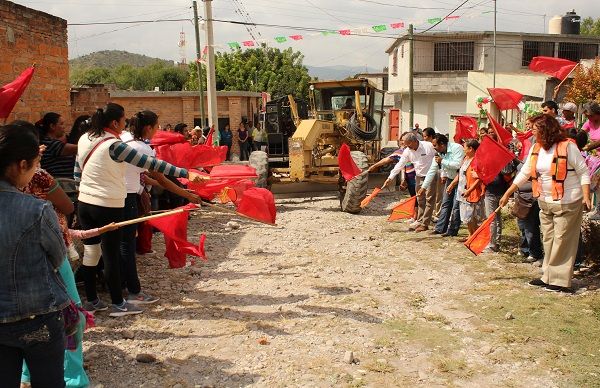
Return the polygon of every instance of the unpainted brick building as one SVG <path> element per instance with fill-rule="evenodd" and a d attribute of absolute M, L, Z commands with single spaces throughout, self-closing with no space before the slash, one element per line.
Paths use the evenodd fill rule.
<path fill-rule="evenodd" d="M 13 110 L 7 121 L 19 119 L 35 122 L 44 114 L 49 111 L 55 111 L 66 117 L 70 117 L 69 72 L 67 38 L 67 21 L 58 17 L 4 0 L 0 0 L 0 85 L 4 85 L 12 81 L 26 68 L 36 64 L 36 69 L 30 84 Z"/>

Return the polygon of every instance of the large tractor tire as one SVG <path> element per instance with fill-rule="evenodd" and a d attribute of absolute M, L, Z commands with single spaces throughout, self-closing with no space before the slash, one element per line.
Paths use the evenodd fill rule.
<path fill-rule="evenodd" d="M 342 211 L 355 214 L 361 211 L 360 203 L 367 196 L 368 182 L 368 174 L 364 174 L 356 177 L 348 182 L 344 182 L 344 178 L 340 176 L 340 205 Z M 369 167 L 366 155 L 360 151 L 352 151 L 351 154 L 352 158 L 361 171 L 365 171 Z"/>
<path fill-rule="evenodd" d="M 261 188 L 268 188 L 269 169 L 268 160 L 268 156 L 266 152 L 262 151 L 254 151 L 250 154 L 249 161 L 249 165 L 256 169 L 256 173 L 258 177 L 256 181 L 255 186 Z"/>

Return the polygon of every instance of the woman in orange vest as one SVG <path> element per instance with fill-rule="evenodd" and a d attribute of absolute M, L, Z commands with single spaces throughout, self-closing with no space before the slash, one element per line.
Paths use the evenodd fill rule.
<path fill-rule="evenodd" d="M 585 161 L 575 144 L 566 139 L 557 120 L 550 115 L 542 114 L 531 119 L 536 140 L 521 170 L 511 186 L 500 200 L 500 207 L 505 206 L 509 199 L 519 186 L 532 179 L 533 197 L 537 197 L 540 210 L 541 231 L 543 236 L 544 258 L 542 265 L 543 275 L 541 279 L 533 279 L 529 284 L 546 288 L 546 290 L 572 293 L 571 284 L 574 263 L 576 258 L 584 204 L 590 209 L 590 179 Z"/>
<path fill-rule="evenodd" d="M 476 151 L 479 146 L 479 141 L 471 139 L 464 142 L 465 157 L 458 174 L 448 188 L 450 191 L 457 186 L 457 191 L 456 200 L 454 206 L 460 206 L 460 217 L 462 222 L 466 223 L 470 235 L 476 231 L 480 223 L 485 219 L 483 197 L 484 199 L 485 185 L 478 177 L 471 165 L 473 159 Z"/>

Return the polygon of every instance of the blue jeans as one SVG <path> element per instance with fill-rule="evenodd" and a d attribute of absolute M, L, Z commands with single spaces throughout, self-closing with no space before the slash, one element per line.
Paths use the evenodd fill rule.
<path fill-rule="evenodd" d="M 460 212 L 458 204 L 457 202 L 455 206 L 455 201 L 456 187 L 448 194 L 446 190 L 452 180 L 448 178 L 444 184 L 444 192 L 440 212 L 435 227 L 435 231 L 439 233 L 446 233 L 453 236 L 457 235 L 460 224 Z"/>
<path fill-rule="evenodd" d="M 65 343 L 64 324 L 62 313 L 60 311 L 36 316 L 32 319 L 25 319 L 17 322 L 0 324 L 0 380 L 3 387 L 19 387 L 21 379 L 23 361 L 27 362 L 30 372 L 32 387 L 51 388 L 64 387 L 64 363 Z"/>
<path fill-rule="evenodd" d="M 543 259 L 544 256 L 541 238 L 539 213 L 540 209 L 536 200 L 533 204 L 529 213 L 525 219 L 517 219 L 517 223 L 522 234 L 520 249 L 521 253 L 525 256 L 530 256 L 537 259 Z"/>
<path fill-rule="evenodd" d="M 500 242 L 503 227 L 502 222 L 502 218 L 500 214 L 498 215 L 491 224 L 491 236 L 490 241 L 489 248 L 493 250 L 497 250 Z M 499 202 L 501 195 L 492 194 L 486 191 L 484 199 L 486 216 L 489 217 L 499 206 Z"/>

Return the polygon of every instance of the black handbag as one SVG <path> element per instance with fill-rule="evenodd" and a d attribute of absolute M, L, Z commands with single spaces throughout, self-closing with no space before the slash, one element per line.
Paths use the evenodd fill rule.
<path fill-rule="evenodd" d="M 535 200 L 531 193 L 523 193 L 525 194 L 519 192 L 514 198 L 514 202 L 513 206 L 510 213 L 519 219 L 525 219 L 529 214 Z"/>

